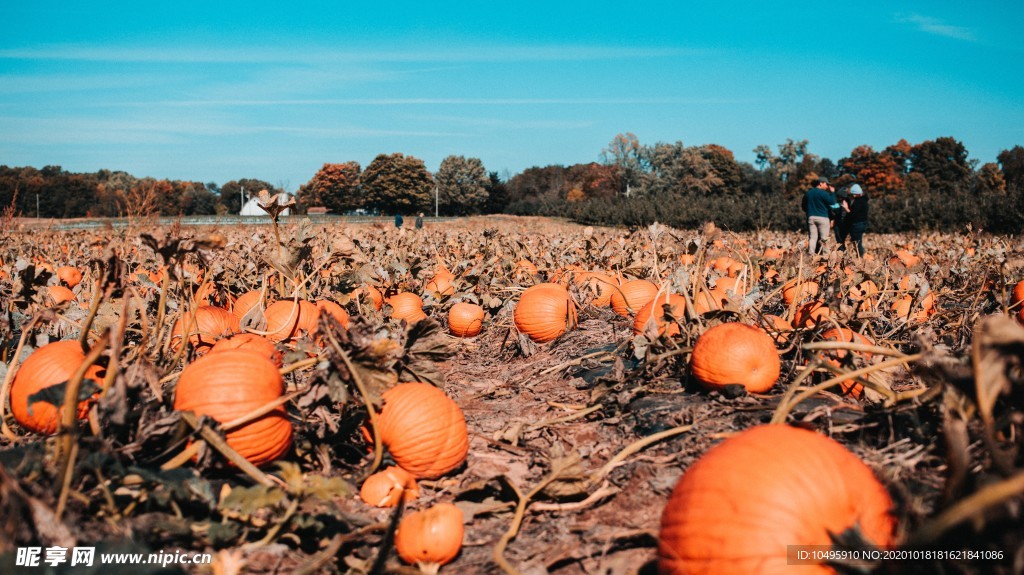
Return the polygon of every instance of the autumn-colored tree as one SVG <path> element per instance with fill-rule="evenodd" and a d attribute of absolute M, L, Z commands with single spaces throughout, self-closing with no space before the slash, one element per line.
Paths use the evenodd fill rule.
<path fill-rule="evenodd" d="M 998 164 L 994 163 L 985 163 L 978 171 L 975 175 L 975 190 L 977 194 L 982 194 L 1005 195 L 1007 190 L 1006 185 L 1006 181 Z"/>
<path fill-rule="evenodd" d="M 706 195 L 722 186 L 722 181 L 716 173 L 711 163 L 702 153 L 700 149 L 693 147 L 686 147 L 678 141 L 673 144 L 661 143 L 645 149 L 645 159 L 650 166 L 650 172 L 645 174 L 641 180 L 644 193 L 651 195 L 684 195 L 691 194 Z"/>
<path fill-rule="evenodd" d="M 862 145 L 855 148 L 849 157 L 840 161 L 844 173 L 854 176 L 858 184 L 868 193 L 874 195 L 890 195 L 894 192 L 899 192 L 905 189 L 906 182 L 895 158 L 888 152 L 876 152 L 870 145 Z"/>
<path fill-rule="evenodd" d="M 363 199 L 360 193 L 359 184 L 361 168 L 359 162 L 351 161 L 337 164 L 325 163 L 310 181 L 300 187 L 297 193 L 297 201 L 306 208 L 313 207 L 324 207 L 335 213 L 342 213 L 362 207 Z"/>
<path fill-rule="evenodd" d="M 399 153 L 378 155 L 365 169 L 361 175 L 360 182 L 368 206 L 387 214 L 394 213 L 402 213 L 407 214 L 427 209 L 433 205 L 433 180 L 423 161 L 417 158 Z"/>
<path fill-rule="evenodd" d="M 711 191 L 715 194 L 737 194 L 742 191 L 743 177 L 740 166 L 736 161 L 733 152 L 724 147 L 714 144 L 708 144 L 698 148 L 700 153 L 710 164 L 714 173 L 721 181 L 721 185 Z"/>
<path fill-rule="evenodd" d="M 544 167 L 531 167 L 516 175 L 509 180 L 508 185 L 510 203 L 521 202 L 552 202 L 564 198 L 568 189 L 566 185 L 568 178 L 567 170 L 564 166 L 553 165 Z"/>
<path fill-rule="evenodd" d="M 923 142 L 912 147 L 910 155 L 911 171 L 923 175 L 928 182 L 930 191 L 949 194 L 965 191 L 973 171 L 967 158 L 968 152 L 962 143 L 951 137 L 941 137 L 936 139 Z"/>
<path fill-rule="evenodd" d="M 567 189 L 563 190 L 565 197 L 569 199 L 570 192 L 576 200 L 615 197 L 621 191 L 621 170 L 613 165 L 604 165 L 596 163 L 570 165 L 567 171 Z"/>
<path fill-rule="evenodd" d="M 648 170 L 643 148 L 635 134 L 627 132 L 626 134 L 617 134 L 606 148 L 601 153 L 601 161 L 607 165 L 617 167 L 620 172 L 619 181 L 621 188 L 620 193 L 627 197 L 631 196 L 633 188 L 638 185 L 641 175 Z"/>
<path fill-rule="evenodd" d="M 434 179 L 438 190 L 438 200 L 441 213 L 448 215 L 457 215 L 476 214 L 482 211 L 488 199 L 488 192 L 487 187 L 489 183 L 488 175 L 480 159 L 452 155 L 443 159 Z"/>
<path fill-rule="evenodd" d="M 769 172 L 781 181 L 787 194 L 793 194 L 801 192 L 804 188 L 802 180 L 813 171 L 817 156 L 808 152 L 808 140 L 799 140 L 787 139 L 786 143 L 777 145 L 778 154 L 773 153 L 769 146 L 761 144 L 754 149 L 757 164 L 761 169 Z"/>
<path fill-rule="evenodd" d="M 1009 150 L 1003 150 L 997 157 L 1003 175 L 1008 189 L 1020 193 L 1024 193 L 1024 147 L 1018 145 Z"/>
<path fill-rule="evenodd" d="M 899 175 L 906 175 L 910 170 L 910 158 L 912 147 L 905 139 L 901 139 L 895 144 L 891 145 L 884 150 L 892 159 Z"/>

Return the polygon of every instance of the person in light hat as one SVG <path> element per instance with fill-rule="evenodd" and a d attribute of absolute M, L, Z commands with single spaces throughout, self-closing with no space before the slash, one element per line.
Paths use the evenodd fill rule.
<path fill-rule="evenodd" d="M 869 213 L 868 204 L 868 197 L 860 185 L 855 180 L 849 190 L 849 197 L 848 202 L 849 210 L 844 219 L 844 226 L 848 231 L 848 237 L 856 247 L 859 256 L 864 256 L 863 237 L 868 227 L 868 217 Z"/>

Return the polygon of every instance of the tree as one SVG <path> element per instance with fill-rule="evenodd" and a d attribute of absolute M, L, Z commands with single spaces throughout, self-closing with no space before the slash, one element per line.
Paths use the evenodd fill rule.
<path fill-rule="evenodd" d="M 627 132 L 626 134 L 617 134 L 606 148 L 601 152 L 601 159 L 603 163 L 617 167 L 621 172 L 621 193 L 628 198 L 632 193 L 632 188 L 638 184 L 641 174 L 646 171 L 643 150 L 635 134 Z"/>
<path fill-rule="evenodd" d="M 651 195 L 683 195 L 692 194 L 707 195 L 724 184 L 714 170 L 710 161 L 704 157 L 700 149 L 692 147 L 688 148 L 678 141 L 673 144 L 659 143 L 652 147 L 645 149 L 645 159 L 651 170 L 642 177 L 644 192 Z"/>
<path fill-rule="evenodd" d="M 926 141 L 912 147 L 910 154 L 911 171 L 921 174 L 928 182 L 930 191 L 949 194 L 965 191 L 973 171 L 967 159 L 968 153 L 963 144 L 951 137 L 940 137 L 933 141 Z"/>
<path fill-rule="evenodd" d="M 1009 150 L 1003 150 L 997 157 L 1004 178 L 1008 189 L 1017 193 L 1024 193 L 1024 148 L 1018 145 Z"/>
<path fill-rule="evenodd" d="M 435 184 L 438 190 L 439 205 L 442 212 L 446 214 L 463 215 L 480 213 L 488 200 L 488 192 L 487 187 L 490 182 L 482 161 L 476 158 L 466 158 L 462 156 L 450 155 L 443 160 L 435 177 Z"/>
<path fill-rule="evenodd" d="M 508 181 L 510 203 L 521 202 L 535 203 L 542 202 L 551 202 L 564 199 L 569 187 L 565 184 L 568 180 L 567 168 L 557 165 L 550 165 L 545 167 L 531 167 L 516 175 Z"/>
<path fill-rule="evenodd" d="M 975 175 L 975 190 L 978 195 L 1005 195 L 1007 190 L 1006 181 L 997 163 L 985 163 Z"/>
<path fill-rule="evenodd" d="M 338 164 L 325 163 L 310 181 L 300 187 L 297 194 L 297 201 L 306 208 L 313 207 L 324 207 L 335 213 L 342 213 L 363 207 L 363 199 L 360 192 L 359 182 L 361 168 L 359 162 L 352 161 Z"/>
<path fill-rule="evenodd" d="M 361 175 L 360 182 L 365 196 L 366 204 L 385 213 L 408 213 L 427 209 L 432 203 L 433 181 L 422 160 L 399 153 L 387 155 L 381 153 L 368 165 Z"/>
<path fill-rule="evenodd" d="M 714 173 L 722 183 L 710 191 L 714 194 L 737 194 L 742 191 L 743 177 L 740 166 L 736 161 L 732 151 L 714 143 L 698 147 L 701 156 L 709 162 Z"/>
<path fill-rule="evenodd" d="M 807 152 L 809 141 L 805 140 L 796 141 L 792 139 L 787 139 L 786 143 L 777 145 L 778 155 L 774 154 L 767 145 L 759 145 L 754 149 L 757 165 L 763 170 L 767 170 L 782 182 L 787 193 L 796 193 L 801 187 L 801 180 L 809 174 L 817 157 Z"/>
<path fill-rule="evenodd" d="M 502 213 L 510 201 L 509 190 L 506 182 L 502 181 L 497 172 L 490 172 L 489 174 L 487 187 L 488 197 L 484 208 L 484 212 L 489 214 Z"/>
<path fill-rule="evenodd" d="M 240 192 L 244 192 L 246 202 L 250 197 L 256 197 L 261 190 L 265 189 L 272 195 L 283 191 L 276 188 L 268 182 L 257 179 L 244 178 L 239 180 L 232 180 L 226 183 L 221 187 L 220 194 L 220 202 L 226 208 L 226 212 L 230 214 L 239 214 L 241 210 L 243 200 L 240 197 Z"/>
<path fill-rule="evenodd" d="M 889 192 L 899 192 L 905 189 L 906 183 L 901 170 L 897 161 L 888 151 L 880 152 L 875 152 L 871 146 L 863 145 L 855 148 L 851 153 L 850 157 L 839 160 L 844 172 L 855 176 L 858 183 L 870 194 L 885 194 Z"/>

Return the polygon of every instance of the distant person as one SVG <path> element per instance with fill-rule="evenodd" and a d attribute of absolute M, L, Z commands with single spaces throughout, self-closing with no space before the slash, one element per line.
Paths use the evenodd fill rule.
<path fill-rule="evenodd" d="M 394 224 L 397 229 L 401 229 L 404 222 L 404 220 L 401 214 L 400 213 L 396 213 L 394 219 Z"/>
<path fill-rule="evenodd" d="M 836 210 L 835 219 L 834 230 L 837 242 L 837 249 L 844 252 L 846 248 L 845 242 L 849 232 L 849 224 L 847 220 L 849 211 L 849 189 L 845 188 L 836 193 L 839 208 Z"/>
<path fill-rule="evenodd" d="M 830 185 L 828 179 L 820 176 L 816 185 L 808 190 L 803 197 L 802 206 L 808 218 L 809 238 L 808 251 L 811 256 L 816 255 L 828 240 L 831 228 L 834 224 L 833 219 L 839 208 L 835 195 L 830 191 Z"/>
<path fill-rule="evenodd" d="M 424 220 L 424 215 L 421 211 L 421 213 L 419 213 L 415 220 L 415 228 L 417 229 L 421 229 L 423 228 Z"/>
<path fill-rule="evenodd" d="M 844 222 L 850 239 L 857 249 L 858 256 L 864 256 L 863 237 L 868 227 L 868 198 L 859 184 L 855 183 L 850 187 L 849 194 L 849 212 L 846 216 Z"/>

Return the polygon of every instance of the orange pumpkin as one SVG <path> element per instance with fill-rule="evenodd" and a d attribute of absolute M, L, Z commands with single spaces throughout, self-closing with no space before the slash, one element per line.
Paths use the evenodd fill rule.
<path fill-rule="evenodd" d="M 327 313 L 334 317 L 337 322 L 343 327 L 347 329 L 350 323 L 350 317 L 346 310 L 336 303 L 329 300 L 319 300 L 314 303 L 321 313 Z"/>
<path fill-rule="evenodd" d="M 392 318 L 399 321 L 404 320 L 409 324 L 414 324 L 428 317 L 422 308 L 423 302 L 418 295 L 408 292 L 402 292 L 392 296 L 385 301 L 392 307 Z"/>
<path fill-rule="evenodd" d="M 725 323 L 710 328 L 699 337 L 693 349 L 690 366 L 692 375 L 705 387 L 712 390 L 721 389 L 730 384 L 740 384 L 751 393 L 762 393 L 771 389 L 779 377 L 781 362 L 772 338 L 760 329 L 740 323 Z"/>
<path fill-rule="evenodd" d="M 813 300 L 800 306 L 796 311 L 794 315 L 794 325 L 806 328 L 812 328 L 820 323 L 828 321 L 831 315 L 831 310 L 825 303 L 819 300 Z"/>
<path fill-rule="evenodd" d="M 868 466 L 838 442 L 814 432 L 782 425 L 761 425 L 738 434 L 711 448 L 685 472 L 675 487 L 662 515 L 658 556 L 660 575 L 721 574 L 781 574 L 793 572 L 834 575 L 834 569 L 823 564 L 796 567 L 788 563 L 787 550 L 790 545 L 831 547 L 833 535 L 857 529 L 871 543 L 885 548 L 894 544 L 895 519 L 890 511 L 894 502 Z"/>
<path fill-rule="evenodd" d="M 1020 306 L 1024 301 L 1024 279 L 1016 284 L 1013 288 L 1011 295 L 1011 300 L 1010 302 L 1011 306 Z"/>
<path fill-rule="evenodd" d="M 616 286 L 620 283 L 614 278 L 606 274 L 599 272 L 580 272 L 574 275 L 573 282 L 576 286 L 584 289 L 586 293 L 590 295 L 589 303 L 597 307 L 603 307 L 609 305 Z"/>
<path fill-rule="evenodd" d="M 898 267 L 899 265 L 907 268 L 911 268 L 917 265 L 921 262 L 921 259 L 906 249 L 898 249 L 889 260 L 890 265 Z"/>
<path fill-rule="evenodd" d="M 455 289 L 453 283 L 456 277 L 455 275 L 446 270 L 442 269 L 435 274 L 426 284 L 425 289 L 436 299 L 441 299 L 444 297 L 454 295 Z"/>
<path fill-rule="evenodd" d="M 914 307 L 914 297 L 910 295 L 904 296 L 893 303 L 891 307 L 893 318 L 897 320 L 905 320 L 911 323 L 922 323 L 928 320 L 929 317 L 935 313 L 934 306 L 934 293 L 929 293 L 918 301 L 917 307 Z M 912 314 L 912 309 L 916 310 Z"/>
<path fill-rule="evenodd" d="M 407 503 L 416 499 L 419 495 L 419 489 L 414 477 L 402 468 L 395 466 L 391 466 L 372 475 L 365 480 L 360 490 L 360 498 L 368 504 L 377 507 L 394 507 L 401 501 Z"/>
<path fill-rule="evenodd" d="M 771 337 L 776 344 L 780 344 L 786 342 L 790 332 L 794 329 L 791 322 L 780 316 L 769 314 L 764 314 L 761 319 L 761 323 L 758 327 L 765 331 Z"/>
<path fill-rule="evenodd" d="M 474 337 L 480 333 L 485 315 L 483 308 L 479 305 L 467 302 L 457 302 L 450 308 L 448 316 L 448 322 L 450 333 L 457 337 Z"/>
<path fill-rule="evenodd" d="M 16 421 L 25 428 L 40 434 L 51 435 L 56 432 L 60 413 L 63 409 L 44 401 L 30 401 L 30 397 L 49 387 L 67 382 L 74 374 L 85 360 L 85 354 L 77 340 L 66 340 L 48 344 L 37 349 L 21 364 L 11 385 L 10 392 L 11 411 Z M 102 370 L 101 366 L 93 365 L 85 372 L 85 379 L 90 379 L 98 384 L 102 378 Z M 78 419 L 85 419 L 93 398 L 81 400 L 78 404 Z M 63 392 L 53 399 L 63 402 Z"/>
<path fill-rule="evenodd" d="M 786 252 L 781 248 L 776 248 L 770 247 L 765 249 L 763 253 L 762 258 L 766 260 L 775 260 L 783 258 Z"/>
<path fill-rule="evenodd" d="M 516 270 L 523 272 L 532 276 L 537 275 L 539 271 L 535 264 L 526 259 L 520 259 L 516 264 Z"/>
<path fill-rule="evenodd" d="M 210 349 L 208 353 L 222 352 L 227 350 L 240 349 L 252 351 L 260 354 L 269 359 L 279 368 L 283 366 L 283 354 L 272 341 L 265 337 L 256 334 L 248 333 L 240 333 L 228 337 L 217 340 Z"/>
<path fill-rule="evenodd" d="M 69 288 L 59 285 L 54 285 L 46 288 L 47 299 L 53 302 L 53 305 L 57 305 L 76 300 L 76 295 Z"/>
<path fill-rule="evenodd" d="M 222 308 L 211 306 L 201 306 L 195 309 L 195 321 L 192 320 L 192 314 L 186 312 L 173 326 L 171 346 L 173 350 L 177 350 L 183 337 L 184 329 L 188 328 L 188 341 L 199 353 L 204 353 L 220 338 L 229 336 L 240 331 L 239 319 L 230 312 Z"/>
<path fill-rule="evenodd" d="M 379 290 L 373 286 L 368 284 L 366 284 L 356 290 L 356 296 L 363 297 L 369 299 L 374 309 L 379 310 L 383 307 L 384 300 L 383 296 Z"/>
<path fill-rule="evenodd" d="M 783 287 L 783 300 L 788 307 L 795 301 L 799 303 L 807 299 L 815 297 L 818 293 L 819 287 L 818 283 L 810 280 L 800 280 L 794 279 L 785 283 Z"/>
<path fill-rule="evenodd" d="M 261 303 L 262 298 L 262 294 L 260 290 L 251 290 L 237 297 L 234 302 L 232 308 L 232 313 L 240 320 L 250 311 L 255 307 Z"/>
<path fill-rule="evenodd" d="M 72 288 L 76 287 L 82 280 L 82 273 L 77 268 L 70 266 L 62 266 L 57 269 L 56 274 L 60 281 L 64 283 L 67 287 Z"/>
<path fill-rule="evenodd" d="M 848 328 L 843 327 L 830 329 L 822 333 L 823 340 L 850 343 L 859 343 L 873 345 L 873 341 L 867 336 L 854 331 Z M 851 356 L 847 350 L 829 350 L 824 355 L 832 365 L 839 366 L 850 358 L 857 357 L 867 361 L 872 358 L 872 354 L 865 352 L 852 352 Z M 862 397 L 863 385 L 852 378 L 840 383 L 842 392 L 856 398 Z"/>
<path fill-rule="evenodd" d="M 317 306 L 307 300 L 289 300 L 280 300 L 267 307 L 265 311 L 267 337 L 273 341 L 277 342 L 294 340 L 314 333 L 317 328 L 320 310 Z"/>
<path fill-rule="evenodd" d="M 553 283 L 542 283 L 529 288 L 522 293 L 513 314 L 514 323 L 518 330 L 536 342 L 541 343 L 552 341 L 576 325 L 577 318 L 575 306 L 564 286 Z"/>
<path fill-rule="evenodd" d="M 701 289 L 693 300 L 694 310 L 697 315 L 702 315 L 711 311 L 721 310 L 728 299 L 725 294 L 716 290 L 709 290 Z"/>
<path fill-rule="evenodd" d="M 206 355 L 189 364 L 181 373 L 175 391 L 174 408 L 179 411 L 192 411 L 198 416 L 206 415 L 221 423 L 226 423 L 246 415 L 280 398 L 284 391 L 283 379 L 275 365 L 260 353 L 242 349 L 234 349 Z M 227 444 L 253 464 L 262 465 L 272 462 L 286 453 L 291 446 L 293 430 L 283 406 L 278 406 L 268 413 L 226 433 Z"/>
<path fill-rule="evenodd" d="M 382 394 L 383 405 L 378 422 L 380 438 L 396 463 L 417 478 L 437 478 L 460 466 L 467 456 L 469 446 L 467 429 L 462 410 L 440 389 L 427 383 L 401 383 Z"/>
<path fill-rule="evenodd" d="M 647 280 L 637 279 L 624 282 L 617 289 L 613 289 L 610 300 L 613 311 L 621 316 L 626 317 L 637 312 L 653 299 L 659 291 L 657 285 Z"/>
<path fill-rule="evenodd" d="M 633 327 L 634 333 L 638 334 L 644 331 L 649 321 L 654 320 L 659 336 L 673 337 L 680 334 L 680 327 L 677 321 L 686 321 L 686 299 L 679 294 L 666 294 L 658 296 L 638 311 L 635 317 Z M 666 306 L 670 314 L 676 321 L 669 322 L 666 316 Z"/>
<path fill-rule="evenodd" d="M 401 519 L 395 535 L 395 548 L 402 560 L 408 563 L 417 565 L 424 575 L 436 575 L 440 567 L 452 561 L 460 551 L 464 534 L 463 514 L 459 508 L 450 503 L 440 503 L 428 509 L 411 513 Z"/>

